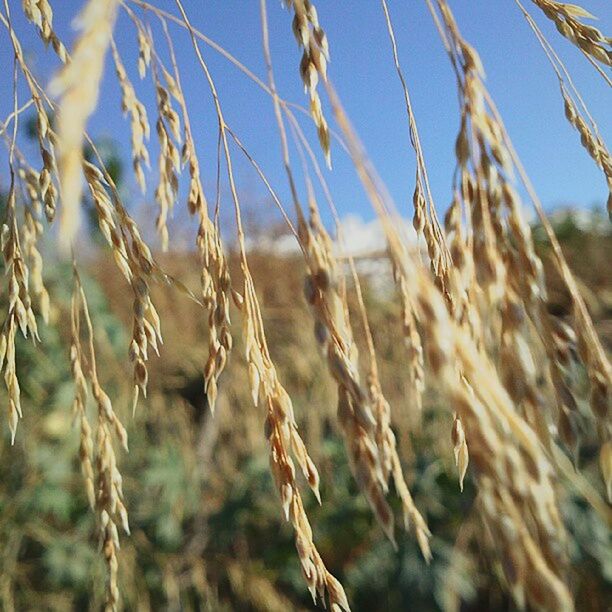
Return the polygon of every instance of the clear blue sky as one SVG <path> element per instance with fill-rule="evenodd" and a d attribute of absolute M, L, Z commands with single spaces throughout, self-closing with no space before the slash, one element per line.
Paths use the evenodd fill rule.
<path fill-rule="evenodd" d="M 608 192 L 602 174 L 579 144 L 577 135 L 564 119 L 556 79 L 530 29 L 512 0 L 450 0 L 461 30 L 480 53 L 487 75 L 487 83 L 545 207 L 569 203 L 584 207 L 603 206 Z M 407 124 L 401 89 L 394 69 L 382 10 L 378 0 L 320 0 L 316 3 L 321 23 L 328 35 L 332 58 L 329 73 L 373 161 L 403 214 L 409 215 L 414 176 L 414 157 L 409 145 Z M 390 0 L 402 63 L 407 76 L 438 208 L 444 210 L 449 200 L 458 120 L 457 100 L 451 69 L 424 2 Z M 270 98 L 213 50 L 202 47 L 217 85 L 228 122 L 255 156 L 288 206 L 288 192 L 279 154 L 279 143 Z M 185 0 L 185 6 L 195 26 L 224 46 L 265 81 L 261 44 L 259 2 L 252 0 Z M 210 96 L 186 32 L 176 27 L 172 29 L 208 190 L 214 188 L 216 123 Z M 612 93 L 573 45 L 565 41 L 530 2 L 524 1 L 575 77 L 608 143 L 612 142 Z M 300 55 L 291 32 L 291 15 L 274 0 L 268 6 L 272 51 L 279 91 L 289 100 L 307 104 L 297 71 Z M 329 182 L 341 214 L 356 213 L 367 219 L 374 216 L 348 159 L 335 145 Z M 89 123 L 94 136 L 109 136 L 118 140 L 125 154 L 129 145 L 129 127 L 120 112 L 118 87 L 107 69 L 98 112 Z M 152 110 L 153 92 L 150 81 L 140 82 L 136 73 L 137 48 L 132 23 L 122 13 L 116 29 L 116 38 L 139 96 Z M 19 2 L 11 2 L 15 25 L 36 72 L 44 81 L 54 64 L 52 51 L 46 51 L 23 18 Z M 0 99 L 1 117 L 5 117 L 11 109 L 10 74 L 13 59 L 5 30 L 0 32 L 0 62 L 5 71 Z M 236 149 L 235 156 L 241 191 L 265 206 L 266 191 Z M 69 23 L 83 2 L 54 1 L 56 30 L 68 41 L 75 39 Z M 598 25 L 608 36 L 612 31 L 612 12 L 609 0 L 581 0 L 581 4 L 600 17 Z M 173 0 L 153 0 L 160 7 L 175 12 Z M 317 142 L 311 123 L 305 117 L 302 124 Z M 164 39 L 156 28 L 157 45 L 163 49 Z M 157 154 L 154 144 L 149 148 L 154 162 Z M 294 149 L 294 163 L 300 162 Z"/>

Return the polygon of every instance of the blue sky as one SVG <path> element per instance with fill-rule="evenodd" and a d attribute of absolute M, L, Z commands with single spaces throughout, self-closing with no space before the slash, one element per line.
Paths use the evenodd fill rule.
<path fill-rule="evenodd" d="M 607 191 L 603 175 L 579 144 L 578 136 L 563 118 L 557 81 L 524 18 L 512 0 L 452 0 L 451 5 L 464 36 L 479 50 L 487 75 L 487 83 L 539 195 L 547 208 L 570 203 L 583 207 L 604 206 Z M 320 0 L 316 3 L 320 22 L 328 34 L 332 59 L 328 72 L 368 152 L 402 214 L 410 215 L 414 175 L 414 156 L 410 147 L 402 93 L 393 65 L 382 9 L 378 0 L 341 1 Z M 454 160 L 454 143 L 458 125 L 457 99 L 451 69 L 424 2 L 389 0 L 401 59 L 412 97 L 437 207 L 444 211 L 449 200 Z M 281 163 L 279 141 L 270 98 L 217 53 L 203 46 L 203 53 L 215 78 L 227 121 L 256 158 L 287 206 L 290 202 Z M 193 24 L 229 50 L 265 81 L 261 44 L 259 4 L 256 0 L 184 0 Z M 213 193 L 216 165 L 216 121 L 208 90 L 186 32 L 174 26 L 172 30 L 208 192 Z M 571 44 L 564 40 L 530 2 L 524 1 L 567 65 L 600 126 L 604 140 L 612 141 L 610 118 L 612 94 L 600 76 Z M 272 52 L 279 91 L 284 98 L 303 104 L 308 103 L 297 74 L 300 55 L 292 35 L 290 14 L 275 0 L 268 3 Z M 327 175 L 340 214 L 355 213 L 368 220 L 374 216 L 349 161 L 337 145 L 333 148 L 333 170 Z M 93 136 L 114 138 L 127 156 L 130 127 L 119 111 L 119 92 L 114 78 L 107 69 L 97 114 L 89 121 Z M 134 28 L 125 15 L 120 15 L 115 36 L 139 96 L 148 106 L 153 123 L 153 91 L 150 81 L 139 82 L 136 72 L 137 49 Z M 13 20 L 35 72 L 45 81 L 56 64 L 22 16 L 19 2 L 12 2 Z M 272 211 L 264 187 L 236 149 L 234 154 L 240 190 L 254 211 Z M 3 118 L 11 111 L 10 71 L 13 59 L 5 30 L 0 32 L 0 62 L 4 69 L 0 113 Z M 75 39 L 69 23 L 83 2 L 54 1 L 56 29 L 67 42 Z M 608 35 L 612 30 L 612 13 L 608 0 L 586 0 L 581 4 L 601 18 L 597 24 Z M 134 188 L 130 190 L 134 207 L 147 205 Z M 176 13 L 173 0 L 153 1 L 162 8 Z M 301 122 L 316 143 L 315 132 L 308 118 Z M 157 47 L 165 47 L 160 29 L 156 29 Z M 300 163 L 295 150 L 291 151 L 295 165 Z M 157 153 L 153 144 L 150 150 L 153 162 Z M 224 196 L 223 207 L 230 208 L 229 198 Z M 0 159 L 6 168 L 4 153 Z"/>

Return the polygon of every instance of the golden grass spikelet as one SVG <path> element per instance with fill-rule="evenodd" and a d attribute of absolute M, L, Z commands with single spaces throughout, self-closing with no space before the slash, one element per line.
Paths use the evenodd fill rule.
<path fill-rule="evenodd" d="M 60 222 L 59 245 L 64 252 L 68 251 L 78 232 L 80 221 L 82 147 L 83 135 L 88 118 L 96 108 L 106 52 L 111 40 L 118 4 L 118 0 L 89 0 L 78 17 L 76 24 L 81 33 L 75 44 L 71 59 L 55 77 L 49 87 L 52 94 L 61 98 L 58 109 L 58 169 L 62 203 Z"/>
<path fill-rule="evenodd" d="M 204 379 L 209 409 L 214 410 L 219 378 L 224 369 L 233 345 L 233 341 L 230 331 L 230 294 L 238 306 L 241 299 L 236 292 L 231 290 L 231 282 L 227 265 L 218 233 L 210 221 L 205 219 L 199 231 L 204 232 L 205 236 L 198 235 L 198 242 L 202 267 L 201 274 L 202 295 L 205 306 L 209 312 L 208 318 L 209 340 L 209 356 L 204 369 Z M 254 378 L 257 374 L 252 371 L 253 365 L 249 362 L 249 372 L 252 390 L 257 388 Z M 256 392 L 253 391 L 254 404 L 257 404 Z"/>
<path fill-rule="evenodd" d="M 595 27 L 583 23 L 580 19 L 595 19 L 595 17 L 579 5 L 557 2 L 553 0 L 532 0 L 555 25 L 560 34 L 566 38 L 586 54 L 598 61 L 608 66 L 612 66 L 612 49 L 610 39 Z"/>
<path fill-rule="evenodd" d="M 602 169 L 606 177 L 609 195 L 607 205 L 609 215 L 612 220 L 612 161 L 596 124 L 588 109 L 567 68 L 546 37 L 520 0 L 515 0 L 519 8 L 536 37 L 557 77 L 564 103 L 565 114 L 568 121 L 580 133 L 581 143 L 595 161 Z M 577 16 L 590 16 L 577 5 L 562 5 L 562 10 L 574 11 Z M 612 81 L 593 60 L 590 60 L 603 77 L 609 86 L 612 86 Z M 578 104 L 576 105 L 569 90 L 571 90 Z M 609 37 L 606 44 L 610 45 L 611 40 Z M 587 125 L 586 117 L 592 126 Z M 585 53 L 589 60 L 590 56 Z"/>
<path fill-rule="evenodd" d="M 52 29 L 53 10 L 47 0 L 23 0 L 22 4 L 24 12 L 27 18 L 39 28 L 43 39 L 47 39 Z"/>
<path fill-rule="evenodd" d="M 594 133 L 576 107 L 565 87 L 561 84 L 565 115 L 568 121 L 579 133 L 582 146 L 583 146 L 597 165 L 601 168 L 605 175 L 609 193 L 607 201 L 607 209 L 610 220 L 612 220 L 612 158 L 603 139 L 599 133 Z"/>
<path fill-rule="evenodd" d="M 143 28 L 138 27 L 137 34 L 137 38 L 139 50 L 138 65 L 139 76 L 142 80 L 146 76 L 146 72 L 151 62 L 151 48 L 150 41 Z"/>
<path fill-rule="evenodd" d="M 410 396 L 411 405 L 414 405 L 417 415 L 421 414 L 423 406 L 423 394 L 425 390 L 424 357 L 421 336 L 418 329 L 413 306 L 410 299 L 407 279 L 401 272 L 401 268 L 390 250 L 389 255 L 392 264 L 394 280 L 400 300 L 403 336 L 408 356 L 408 377 L 410 384 L 411 398 Z"/>
<path fill-rule="evenodd" d="M 181 138 L 179 116 L 172 106 L 171 101 L 171 95 L 180 100 L 181 94 L 169 73 L 161 67 L 166 86 L 160 80 L 157 69 L 154 70 L 158 111 L 159 115 L 156 124 L 156 130 L 159 142 L 159 180 L 155 192 L 155 198 L 159 206 L 159 213 L 156 220 L 156 227 L 160 235 L 162 250 L 166 251 L 168 247 L 168 234 L 167 223 L 168 217 L 172 212 L 178 193 L 178 175 L 181 169 L 181 158 L 180 154 Z"/>
<path fill-rule="evenodd" d="M 455 413 L 452 429 L 452 438 L 454 457 L 459 474 L 459 482 L 461 491 L 463 491 L 463 484 L 469 461 L 469 454 L 464 431 L 460 418 Z"/>
<path fill-rule="evenodd" d="M 57 179 L 57 169 L 55 157 L 55 145 L 57 137 L 51 128 L 48 114 L 33 81 L 33 77 L 28 74 L 28 80 L 36 114 L 36 138 L 43 165 L 41 171 L 37 173 L 29 167 L 24 158 L 20 159 L 20 163 L 26 170 L 25 180 L 27 184 L 27 189 L 31 199 L 33 191 L 38 189 L 32 181 L 36 175 L 41 200 L 44 206 L 44 213 L 50 224 L 55 218 L 58 193 L 55 183 Z"/>
<path fill-rule="evenodd" d="M 310 112 L 316 127 L 320 145 L 324 153 L 327 165 L 331 168 L 330 134 L 327 122 L 323 114 L 320 97 L 317 91 L 319 77 L 324 80 L 327 78 L 327 64 L 330 60 L 328 40 L 324 31 L 320 26 L 316 9 L 311 0 L 288 0 L 284 3 L 293 10 L 294 16 L 292 26 L 294 35 L 299 46 L 304 50 L 300 64 L 300 73 L 304 86 L 310 97 Z"/>
<path fill-rule="evenodd" d="M 572 609 L 571 598 L 561 576 L 564 566 L 564 532 L 554 500 L 554 489 L 551 482 L 552 470 L 532 430 L 516 413 L 508 397 L 496 391 L 495 375 L 483 367 L 483 360 L 466 339 L 464 333 L 451 329 L 440 298 L 423 287 L 419 299 L 419 306 L 431 327 L 428 349 L 430 362 L 435 372 L 447 385 L 454 406 L 460 416 L 470 443 L 471 460 L 475 468 L 482 496 L 489 486 L 492 498 L 515 499 L 522 509 L 514 511 L 511 521 L 529 547 L 525 561 L 538 571 L 538 580 L 531 583 L 529 571 L 523 578 L 520 592 L 526 592 L 528 601 L 541 603 L 541 588 L 546 587 L 565 609 Z M 496 534 L 505 532 L 504 514 L 493 510 L 488 517 Z M 460 381 L 453 363 L 457 358 L 466 377 L 470 382 L 469 388 Z M 518 450 L 509 440 L 510 430 L 522 441 Z M 531 527 L 521 518 L 522 514 L 533 516 L 535 527 Z M 532 543 L 535 536 L 544 550 L 542 554 Z M 510 541 L 504 546 L 509 550 L 513 549 L 514 543 Z M 484 401 L 494 401 L 497 406 L 487 405 Z M 491 375 L 488 383 L 482 378 Z"/>
<path fill-rule="evenodd" d="M 406 80 L 400 65 L 399 56 L 395 34 L 389 10 L 386 0 L 381 1 L 391 45 L 394 63 L 402 88 L 408 118 L 410 141 L 416 155 L 416 169 L 415 188 L 413 194 L 413 225 L 418 237 L 424 236 L 432 270 L 443 292 L 450 296 L 446 287 L 448 283 L 448 270 L 450 262 L 449 255 L 440 226 L 429 184 L 428 175 L 418 129 Z"/>
<path fill-rule="evenodd" d="M 15 185 L 15 175 L 11 168 L 11 181 L 7 201 L 6 218 L 1 228 L 0 243 L 8 280 L 8 299 L 7 314 L 0 333 L 0 370 L 4 370 L 4 378 L 8 395 L 8 420 L 11 433 L 11 442 L 14 443 L 18 421 L 22 414 L 20 396 L 20 387 L 17 375 L 15 357 L 15 337 L 18 328 L 25 338 L 30 334 L 32 341 L 39 340 L 36 320 L 33 312 L 29 286 L 30 271 L 22 252 L 16 216 Z"/>
<path fill-rule="evenodd" d="M 81 469 L 85 482 L 87 496 L 91 509 L 94 510 L 96 502 L 94 484 L 94 475 L 92 463 L 93 459 L 93 441 L 91 429 L 86 412 L 88 393 L 87 382 L 83 369 L 80 335 L 81 296 L 79 283 L 75 283 L 71 301 L 71 339 L 70 356 L 71 370 L 75 386 L 75 394 L 73 402 L 73 418 L 78 419 L 80 428 L 79 458 L 81 465 Z"/>
<path fill-rule="evenodd" d="M 478 346 L 482 346 L 483 340 L 482 324 L 478 307 L 481 295 L 480 288 L 476 281 L 471 236 L 463 226 L 462 217 L 462 201 L 464 205 L 466 217 L 471 218 L 470 212 L 471 206 L 471 180 L 467 172 L 462 172 L 462 185 L 454 189 L 454 196 L 445 216 L 445 226 L 452 264 L 448 271 L 449 283 L 449 291 L 452 296 L 452 314 L 457 323 L 467 328 L 470 334 Z M 462 199 L 460 193 L 464 194 Z"/>
<path fill-rule="evenodd" d="M 122 94 L 121 106 L 124 115 L 129 115 L 131 131 L 132 165 L 136 180 L 143 194 L 146 188 L 146 184 L 143 167 L 149 168 L 149 154 L 144 141 L 149 140 L 150 130 L 146 108 L 137 97 L 133 85 L 129 79 L 114 41 L 112 41 L 112 53 Z"/>
<path fill-rule="evenodd" d="M 116 188 L 106 170 L 102 171 L 90 162 L 84 162 L 83 169 L 97 211 L 99 227 L 112 251 L 117 266 L 130 285 L 134 295 L 132 336 L 128 353 L 133 364 L 133 379 L 134 383 L 132 407 L 134 412 L 141 394 L 146 397 L 148 378 L 148 371 L 146 365 L 149 355 L 149 348 L 159 355 L 159 346 L 163 343 L 160 318 L 150 297 L 150 282 L 152 278 L 160 279 L 169 284 L 173 284 L 172 280 L 160 270 L 154 261 L 150 249 L 141 237 L 139 229 L 122 205 Z M 188 290 L 174 283 L 177 288 L 190 295 Z"/>
<path fill-rule="evenodd" d="M 521 518 L 520 510 L 510 493 L 495 494 L 490 481 L 484 481 L 481 486 L 480 502 L 485 522 L 496 534 L 495 545 L 501 558 L 501 569 L 516 605 L 523 610 L 528 602 L 548 610 L 574 610 L 574 605 L 569 592 L 562 578 L 548 566 L 538 546 L 538 541 L 532 537 Z"/>
<path fill-rule="evenodd" d="M 133 407 L 133 413 L 135 411 L 140 393 L 146 398 L 148 375 L 146 363 L 149 357 L 149 346 L 153 349 L 155 353 L 159 355 L 159 346 L 162 342 L 160 323 L 159 317 L 150 297 L 150 292 L 148 278 L 148 273 L 143 271 L 140 265 L 132 263 L 132 288 L 134 293 L 133 312 L 133 326 L 132 337 L 129 348 L 129 356 L 133 364 L 133 380 L 134 384 Z"/>
<path fill-rule="evenodd" d="M 48 292 L 44 285 L 42 273 L 43 269 L 43 258 L 38 248 L 38 243 L 43 233 L 43 226 L 41 221 L 42 211 L 42 206 L 38 175 L 32 168 L 19 167 L 19 174 L 26 187 L 29 204 L 25 206 L 24 219 L 21 234 L 23 249 L 30 273 L 30 292 L 36 301 L 39 314 L 45 323 L 49 323 L 50 301 Z"/>
<path fill-rule="evenodd" d="M 345 295 L 339 289 L 337 265 L 331 251 L 331 241 L 321 222 L 313 192 L 309 187 L 310 221 L 307 225 L 300 212 L 298 218 L 298 233 L 308 268 L 305 284 L 305 296 L 312 309 L 315 320 L 315 335 L 327 357 L 329 370 L 338 385 L 338 418 L 344 435 L 347 452 L 354 477 L 369 503 L 385 534 L 395 543 L 393 513 L 386 499 L 390 477 L 393 476 L 402 504 L 405 526 L 414 529 L 424 556 L 428 561 L 431 555 L 428 543 L 429 531 L 424 520 L 416 508 L 404 480 L 396 447 L 396 440 L 390 426 L 390 408 L 383 395 L 374 361 L 365 386 L 360 382 L 358 368 L 358 355 L 349 318 Z"/>
<path fill-rule="evenodd" d="M 53 48 L 62 62 L 66 62 L 67 56 L 66 49 L 53 30 L 53 10 L 48 0 L 22 0 L 23 9 L 26 16 L 39 29 L 40 35 L 45 44 L 51 44 Z"/>

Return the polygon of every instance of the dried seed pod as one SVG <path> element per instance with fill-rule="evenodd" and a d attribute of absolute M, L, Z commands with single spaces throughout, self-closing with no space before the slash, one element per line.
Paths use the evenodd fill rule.
<path fill-rule="evenodd" d="M 463 491 L 463 483 L 469 461 L 469 455 L 465 435 L 461 421 L 459 417 L 455 414 L 452 430 L 452 439 L 455 462 L 459 472 L 460 489 Z"/>

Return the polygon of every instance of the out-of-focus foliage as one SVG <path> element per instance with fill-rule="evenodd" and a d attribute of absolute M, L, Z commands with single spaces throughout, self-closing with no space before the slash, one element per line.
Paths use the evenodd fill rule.
<path fill-rule="evenodd" d="M 262 412 L 254 409 L 245 389 L 240 337 L 231 363 L 220 382 L 220 397 L 215 416 L 211 417 L 204 400 L 201 371 L 206 355 L 206 322 L 201 309 L 166 286 L 157 288 L 156 300 L 164 326 L 163 358 L 151 361 L 150 392 L 133 419 L 129 413 L 131 386 L 126 354 L 131 297 L 112 265 L 91 260 L 84 283 L 96 332 L 102 381 L 128 430 L 130 453 L 119 453 L 133 536 L 122 539 L 120 582 L 124 608 L 134 610 L 279 610 L 312 608 L 301 577 L 290 528 L 283 521 L 267 465 Z M 421 420 L 412 409 L 402 368 L 404 347 L 397 340 L 398 319 L 392 303 L 366 294 L 381 361 L 383 385 L 392 406 L 414 496 L 433 533 L 433 562 L 427 566 L 411 536 L 398 531 L 398 551 L 394 550 L 373 519 L 350 474 L 335 423 L 335 393 L 308 326 L 301 290 L 301 269 L 294 261 L 253 254 L 252 267 L 261 296 L 272 348 L 281 377 L 291 391 L 300 425 L 321 473 L 323 505 L 319 507 L 311 495 L 305 495 L 319 548 L 331 571 L 343 581 L 355 610 L 421 610 L 454 609 L 463 600 L 462 609 L 503 609 L 511 607 L 496 578 L 494 557 L 476 546 L 472 535 L 484 529 L 473 507 L 476 492 L 468 477 L 464 493 L 460 493 L 451 453 L 449 412 L 431 392 Z M 77 460 L 78 432 L 71 424 L 72 385 L 69 373 L 67 324 L 71 285 L 69 266 L 52 263 L 47 269 L 55 325 L 41 326 L 41 346 L 20 339 L 18 368 L 23 382 L 24 422 L 13 447 L 5 427 L 0 442 L 0 608 L 7 610 L 99 610 L 103 600 L 104 570 L 93 539 L 93 516 L 88 507 Z M 603 610 L 610 595 L 612 560 L 605 523 L 569 489 L 562 502 L 572 535 L 573 581 L 583 609 Z M 601 283 L 598 269 L 577 258 L 610 252 L 610 238 L 573 227 L 568 230 L 565 243 L 589 293 L 599 330 L 609 347 L 612 287 Z M 197 285 L 195 256 L 174 254 L 162 264 L 188 285 Z M 594 482 L 598 482 L 594 456 L 585 440 L 581 460 Z M 576 232 L 582 232 L 578 246 L 571 241 Z M 554 307 L 564 310 L 562 294 Z"/>

